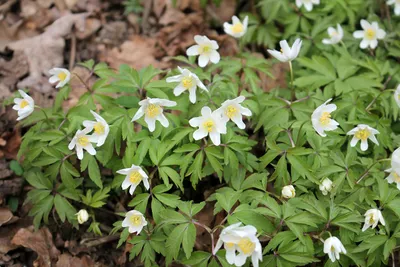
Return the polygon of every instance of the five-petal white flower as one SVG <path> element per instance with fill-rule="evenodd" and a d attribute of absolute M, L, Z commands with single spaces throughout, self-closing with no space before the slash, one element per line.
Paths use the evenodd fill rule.
<path fill-rule="evenodd" d="M 320 0 L 296 0 L 296 4 L 298 8 L 302 8 L 301 7 L 303 4 L 305 8 L 307 11 L 312 11 L 313 7 L 313 5 L 318 5 L 320 4 Z"/>
<path fill-rule="evenodd" d="M 243 21 L 243 24 L 237 16 L 233 16 L 232 19 L 232 24 L 226 22 L 223 24 L 225 33 L 232 36 L 236 38 L 240 38 L 240 37 L 244 36 L 247 30 L 248 22 L 248 16 L 245 17 Z"/>
<path fill-rule="evenodd" d="M 251 110 L 242 106 L 241 103 L 245 100 L 245 96 L 240 96 L 236 98 L 231 100 L 226 100 L 226 101 L 222 103 L 221 107 L 216 110 L 216 112 L 220 114 L 225 123 L 231 120 L 241 129 L 245 129 L 245 124 L 243 123 L 242 116 L 243 115 L 247 116 L 251 116 L 252 114 Z"/>
<path fill-rule="evenodd" d="M 336 237 L 333 237 L 335 236 L 327 238 L 324 242 L 324 250 L 323 248 L 324 253 L 328 254 L 328 255 L 332 262 L 336 262 L 335 261 L 340 259 L 340 253 L 346 254 L 347 252 L 340 240 Z"/>
<path fill-rule="evenodd" d="M 300 39 L 296 39 L 294 43 L 293 44 L 292 48 L 290 48 L 286 40 L 284 40 L 280 41 L 281 51 L 273 50 L 268 49 L 267 51 L 274 57 L 280 61 L 283 62 L 289 62 L 295 59 L 298 55 L 300 51 L 302 45 L 302 41 Z"/>
<path fill-rule="evenodd" d="M 15 105 L 12 108 L 18 112 L 18 116 L 17 121 L 19 121 L 29 116 L 34 110 L 34 105 L 35 107 L 34 100 L 30 96 L 23 91 L 22 90 L 18 90 L 20 94 L 23 98 L 15 98 L 14 101 Z"/>
<path fill-rule="evenodd" d="M 296 194 L 295 189 L 293 185 L 287 185 L 282 188 L 282 192 L 281 193 L 283 197 L 288 199 L 290 198 L 294 198 Z"/>
<path fill-rule="evenodd" d="M 334 130 L 338 128 L 339 123 L 331 118 L 331 112 L 335 111 L 338 107 L 334 104 L 327 104 L 333 99 L 328 99 L 327 101 L 315 109 L 311 117 L 313 127 L 321 137 L 326 137 L 325 131 L 330 131 Z"/>
<path fill-rule="evenodd" d="M 194 45 L 188 48 L 186 52 L 188 56 L 195 56 L 199 55 L 198 62 L 199 66 L 201 67 L 205 67 L 208 63 L 210 61 L 215 64 L 219 62 L 220 60 L 220 56 L 216 49 L 220 48 L 215 40 L 210 40 L 208 37 L 204 36 L 197 35 L 193 37 L 197 45 Z"/>
<path fill-rule="evenodd" d="M 147 225 L 147 222 L 144 217 L 142 213 L 138 211 L 134 210 L 133 210 L 126 213 L 125 218 L 122 223 L 122 227 L 129 227 L 128 229 L 129 233 L 137 233 L 137 236 L 142 231 L 143 227 Z"/>
<path fill-rule="evenodd" d="M 126 176 L 122 184 L 122 189 L 124 190 L 130 187 L 129 192 L 132 195 L 139 184 L 142 180 L 146 189 L 149 190 L 150 186 L 148 181 L 148 177 L 147 175 L 140 166 L 135 166 L 137 165 L 131 164 L 133 165 L 129 168 L 122 169 L 117 171 L 117 173 L 121 174 Z"/>
<path fill-rule="evenodd" d="M 167 127 L 169 126 L 169 122 L 163 113 L 163 107 L 171 107 L 176 106 L 176 102 L 165 99 L 153 98 L 146 97 L 148 98 L 139 102 L 140 107 L 132 119 L 132 122 L 137 120 L 144 115 L 145 117 L 144 119 L 148 126 L 150 132 L 153 132 L 155 129 L 155 125 L 157 119 L 160 122 L 162 126 Z"/>
<path fill-rule="evenodd" d="M 333 183 L 329 178 L 325 178 L 319 186 L 319 188 L 321 191 L 323 195 L 327 195 L 332 189 L 333 187 Z"/>
<path fill-rule="evenodd" d="M 202 116 L 190 119 L 189 124 L 193 127 L 198 127 L 200 128 L 193 133 L 193 137 L 195 140 L 199 140 L 209 135 L 214 145 L 219 146 L 221 142 L 220 137 L 221 134 L 226 134 L 227 129 L 226 128 L 226 122 L 222 119 L 220 114 L 216 111 L 212 112 L 208 106 L 202 107 L 201 114 Z"/>
<path fill-rule="evenodd" d="M 89 129 L 85 129 L 81 130 L 77 130 L 76 134 L 75 135 L 71 141 L 68 146 L 69 150 L 72 150 L 75 146 L 78 159 L 82 160 L 83 158 L 83 149 L 85 149 L 89 154 L 94 155 L 96 154 L 96 150 L 94 148 L 92 144 L 92 142 L 97 142 L 97 138 L 94 137 L 90 135 L 86 135 L 91 131 Z"/>
<path fill-rule="evenodd" d="M 370 226 L 373 230 L 377 225 L 379 221 L 384 227 L 385 225 L 385 221 L 380 210 L 378 209 L 370 209 L 368 210 L 367 210 L 364 216 L 365 216 L 365 221 L 364 225 L 362 229 L 363 232 L 367 230 Z"/>
<path fill-rule="evenodd" d="M 173 92 L 175 96 L 178 96 L 187 90 L 189 93 L 189 98 L 190 102 L 194 104 L 196 101 L 196 91 L 197 87 L 198 87 L 205 91 L 209 91 L 208 90 L 205 85 L 201 82 L 197 75 L 193 73 L 186 69 L 183 69 L 178 66 L 178 68 L 181 73 L 181 74 L 175 76 L 169 77 L 165 81 L 169 83 L 174 82 L 179 82 L 179 84 L 175 87 Z"/>
<path fill-rule="evenodd" d="M 323 44 L 325 44 L 330 45 L 339 43 L 342 39 L 344 35 L 343 29 L 342 28 L 340 24 L 337 24 L 337 29 L 336 29 L 333 27 L 329 27 L 327 30 L 328 33 L 330 38 L 328 39 L 324 39 L 322 40 Z"/>
<path fill-rule="evenodd" d="M 348 132 L 347 135 L 353 135 L 353 137 L 350 143 L 351 147 L 352 147 L 356 146 L 359 140 L 361 140 L 361 146 L 360 146 L 362 151 L 366 151 L 368 148 L 368 139 L 369 139 L 374 143 L 379 146 L 379 144 L 375 136 L 377 134 L 379 134 L 379 131 L 367 125 L 363 124 L 359 124 L 358 126 Z"/>
<path fill-rule="evenodd" d="M 394 98 L 396 102 L 400 109 L 400 84 L 399 84 L 394 93 Z"/>
<path fill-rule="evenodd" d="M 69 71 L 67 69 L 63 68 L 54 68 L 49 71 L 49 72 L 52 76 L 49 78 L 49 82 L 53 84 L 58 82 L 58 85 L 57 83 L 56 88 L 62 87 L 70 81 L 71 75 Z"/>
<path fill-rule="evenodd" d="M 390 5 L 394 5 L 394 11 L 395 15 L 399 16 L 400 14 L 400 0 L 387 0 L 387 4 Z"/>
<path fill-rule="evenodd" d="M 373 49 L 377 48 L 378 43 L 378 39 L 384 39 L 386 35 L 386 32 L 382 29 L 380 29 L 378 23 L 376 22 L 369 23 L 369 22 L 365 20 L 361 20 L 360 24 L 363 29 L 364 30 L 358 30 L 353 33 L 353 37 L 358 39 L 362 39 L 361 43 L 360 44 L 360 48 L 364 49 L 368 47 L 368 46 Z"/>
<path fill-rule="evenodd" d="M 91 110 L 92 115 L 95 117 L 96 121 L 91 121 L 87 120 L 83 121 L 83 124 L 89 132 L 93 130 L 94 130 L 93 134 L 90 136 L 92 136 L 92 140 L 97 139 L 97 146 L 99 147 L 103 145 L 110 131 L 109 126 L 105 120 L 100 115 L 95 112 Z"/>

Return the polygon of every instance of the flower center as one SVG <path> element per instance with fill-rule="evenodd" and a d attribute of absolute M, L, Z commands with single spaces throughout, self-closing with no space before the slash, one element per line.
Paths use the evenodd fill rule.
<path fill-rule="evenodd" d="M 68 75 L 63 72 L 59 72 L 57 75 L 57 77 L 58 77 L 60 81 L 64 81 L 66 78 L 67 76 Z"/>
<path fill-rule="evenodd" d="M 333 252 L 335 251 L 335 247 L 332 245 L 330 250 Z"/>
<path fill-rule="evenodd" d="M 146 115 L 151 118 L 155 118 L 157 116 L 161 113 L 161 109 L 159 105 L 151 104 L 147 106 L 146 111 Z"/>
<path fill-rule="evenodd" d="M 394 179 L 394 180 L 396 183 L 400 183 L 400 175 L 396 174 L 398 173 L 394 171 L 393 173 Z"/>
<path fill-rule="evenodd" d="M 226 248 L 230 249 L 234 248 L 235 244 L 231 242 L 226 242 L 228 243 L 225 243 Z"/>
<path fill-rule="evenodd" d="M 248 238 L 243 238 L 239 241 L 238 246 L 243 253 L 247 255 L 248 255 L 253 253 L 255 249 L 255 244 Z"/>
<path fill-rule="evenodd" d="M 244 31 L 244 25 L 243 27 L 242 23 L 237 23 L 233 25 L 232 28 L 232 32 L 236 34 L 236 33 L 240 33 Z"/>
<path fill-rule="evenodd" d="M 138 226 L 142 224 L 142 217 L 139 215 L 132 215 L 130 219 L 131 223 L 136 226 Z"/>
<path fill-rule="evenodd" d="M 371 214 L 369 220 L 369 224 L 374 224 L 375 222 L 375 218 L 374 214 Z"/>
<path fill-rule="evenodd" d="M 203 125 L 206 129 L 208 132 L 212 132 L 214 127 L 214 121 L 210 119 L 206 121 L 203 123 Z"/>
<path fill-rule="evenodd" d="M 212 49 L 210 45 L 206 44 L 202 44 L 204 45 L 200 45 L 199 49 L 199 53 L 201 54 L 206 53 L 210 53 Z"/>
<path fill-rule="evenodd" d="M 355 135 L 356 138 L 361 140 L 363 141 L 367 140 L 370 135 L 370 131 L 367 129 L 362 129 L 358 131 L 357 131 Z"/>
<path fill-rule="evenodd" d="M 323 112 L 319 120 L 321 124 L 325 126 L 328 125 L 331 119 L 329 118 L 331 118 L 331 114 L 328 112 Z"/>
<path fill-rule="evenodd" d="M 182 84 L 184 88 L 188 90 L 189 89 L 193 87 L 193 78 L 191 77 L 184 77 L 182 80 Z"/>
<path fill-rule="evenodd" d="M 137 171 L 133 171 L 135 172 L 131 172 L 129 176 L 129 180 L 131 183 L 136 185 L 140 183 L 142 179 L 142 175 Z"/>
<path fill-rule="evenodd" d="M 225 110 L 225 114 L 228 118 L 232 119 L 232 117 L 233 117 L 237 114 L 238 110 L 237 107 L 236 107 L 233 105 L 229 105 Z"/>
<path fill-rule="evenodd" d="M 29 105 L 28 100 L 27 102 L 24 98 L 20 103 L 20 108 L 23 108 Z"/>
<path fill-rule="evenodd" d="M 85 147 L 83 146 L 87 146 L 89 144 L 89 140 L 88 137 L 84 136 L 78 137 L 78 141 L 77 139 L 79 145 Z"/>
<path fill-rule="evenodd" d="M 365 37 L 369 40 L 370 40 L 374 39 L 376 34 L 375 30 L 371 29 L 367 29 L 365 32 Z"/>
<path fill-rule="evenodd" d="M 103 124 L 101 122 L 97 122 L 94 126 L 94 131 L 95 133 L 100 135 L 104 133 L 105 132 L 105 128 Z"/>

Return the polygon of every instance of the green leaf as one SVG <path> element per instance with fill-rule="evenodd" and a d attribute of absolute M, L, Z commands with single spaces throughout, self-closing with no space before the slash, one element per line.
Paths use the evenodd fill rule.
<path fill-rule="evenodd" d="M 22 167 L 21 166 L 18 161 L 14 160 L 12 160 L 9 164 L 9 168 L 17 175 L 19 176 L 23 174 L 23 172 L 24 172 Z"/>
<path fill-rule="evenodd" d="M 193 223 L 188 223 L 183 236 L 182 245 L 184 251 L 187 259 L 189 259 L 193 250 L 194 244 L 195 246 L 196 236 L 196 229 Z"/>
<path fill-rule="evenodd" d="M 89 158 L 88 167 L 88 171 L 90 179 L 100 188 L 104 187 L 103 186 L 100 171 L 98 164 L 94 156 L 92 156 Z M 88 156 L 90 155 L 86 155 L 86 157 Z"/>

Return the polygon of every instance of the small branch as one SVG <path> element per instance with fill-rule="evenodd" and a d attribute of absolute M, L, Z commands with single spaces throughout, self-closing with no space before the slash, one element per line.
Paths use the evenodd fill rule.
<path fill-rule="evenodd" d="M 85 242 L 85 240 L 84 240 L 80 243 L 83 244 L 87 247 L 92 247 L 104 244 L 105 243 L 111 242 L 119 239 L 121 235 L 117 234 L 116 235 L 112 235 L 101 237 L 97 239 L 91 241 Z"/>
<path fill-rule="evenodd" d="M 69 69 L 72 70 L 75 63 L 76 51 L 76 38 L 75 34 L 72 34 L 71 39 L 71 49 L 70 54 Z"/>

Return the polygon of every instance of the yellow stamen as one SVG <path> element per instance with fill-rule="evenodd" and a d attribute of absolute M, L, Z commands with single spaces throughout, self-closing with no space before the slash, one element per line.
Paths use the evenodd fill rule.
<path fill-rule="evenodd" d="M 331 251 L 334 252 L 335 250 L 334 246 L 332 244 L 331 249 Z"/>
<path fill-rule="evenodd" d="M 200 46 L 198 50 L 198 51 L 200 54 L 207 53 L 211 52 L 212 49 L 210 45 L 206 44 L 208 45 L 200 45 Z"/>
<path fill-rule="evenodd" d="M 28 100 L 27 102 L 24 98 L 20 103 L 20 108 L 23 108 L 29 105 Z"/>
<path fill-rule="evenodd" d="M 246 255 L 249 255 L 253 253 L 255 249 L 255 244 L 248 238 L 243 238 L 239 241 L 238 246 L 242 252 Z"/>
<path fill-rule="evenodd" d="M 77 141 L 80 146 L 84 146 L 83 147 L 88 145 L 89 144 L 89 140 L 88 137 L 84 136 L 81 136 L 80 138 L 79 136 Z"/>
<path fill-rule="evenodd" d="M 101 122 L 97 122 L 94 126 L 94 131 L 96 134 L 100 134 L 99 135 L 104 133 L 105 132 L 105 128 L 103 124 Z"/>
<path fill-rule="evenodd" d="M 370 132 L 368 129 L 360 129 L 362 130 L 358 130 L 355 134 L 355 136 L 358 140 L 359 139 L 363 141 L 367 140 L 371 133 Z"/>
<path fill-rule="evenodd" d="M 129 178 L 129 180 L 131 183 L 136 185 L 140 183 L 142 179 L 142 175 L 137 171 L 133 171 L 135 172 L 130 173 Z"/>
<path fill-rule="evenodd" d="M 374 224 L 375 222 L 375 218 L 374 214 L 371 214 L 369 220 L 369 224 Z"/>
<path fill-rule="evenodd" d="M 231 249 L 235 246 L 235 244 L 231 242 L 226 242 L 228 243 L 225 243 L 226 248 Z"/>
<path fill-rule="evenodd" d="M 161 109 L 159 105 L 151 104 L 147 106 L 146 111 L 147 116 L 151 118 L 155 118 L 157 116 L 161 113 Z"/>
<path fill-rule="evenodd" d="M 236 33 L 240 33 L 244 31 L 244 27 L 241 23 L 237 23 L 233 25 L 231 29 L 232 29 L 232 32 L 236 34 Z"/>
<path fill-rule="evenodd" d="M 59 72 L 57 75 L 57 77 L 58 77 L 60 81 L 64 81 L 66 79 L 67 75 L 67 74 L 63 72 Z"/>
<path fill-rule="evenodd" d="M 329 118 L 331 118 L 331 114 L 328 112 L 323 112 L 319 120 L 321 124 L 325 126 L 328 125 L 331 119 Z"/>
<path fill-rule="evenodd" d="M 203 125 L 206 129 L 208 132 L 212 132 L 212 131 L 214 127 L 214 121 L 210 119 L 203 123 Z"/>
<path fill-rule="evenodd" d="M 225 110 L 225 114 L 228 118 L 232 119 L 237 113 L 238 111 L 237 107 L 233 105 L 229 105 Z"/>
<path fill-rule="evenodd" d="M 394 171 L 393 173 L 394 179 L 394 180 L 396 183 L 400 183 L 400 175 L 396 174 L 398 173 Z"/>
<path fill-rule="evenodd" d="M 138 215 L 132 215 L 130 218 L 131 223 L 136 226 L 138 226 L 142 224 L 142 216 Z"/>
<path fill-rule="evenodd" d="M 185 89 L 189 89 L 193 87 L 194 81 L 193 83 L 193 78 L 191 77 L 184 77 L 182 80 L 182 84 Z"/>
<path fill-rule="evenodd" d="M 367 29 L 365 32 L 365 37 L 370 40 L 374 39 L 376 34 L 375 30 L 371 29 Z"/>

